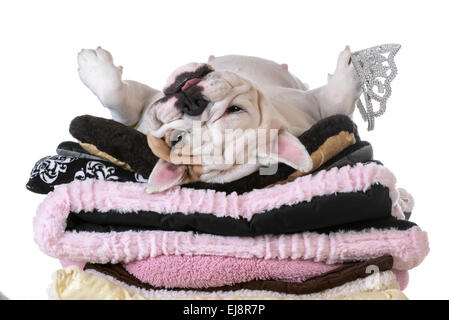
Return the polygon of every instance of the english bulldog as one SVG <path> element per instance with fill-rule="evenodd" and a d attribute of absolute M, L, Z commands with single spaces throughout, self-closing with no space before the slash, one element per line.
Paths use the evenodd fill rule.
<path fill-rule="evenodd" d="M 135 128 L 148 136 L 149 146 L 160 159 L 149 178 L 147 192 L 151 193 L 165 190 L 173 186 L 196 181 L 225 183 L 241 178 L 263 168 L 262 174 L 273 173 L 272 167 L 280 161 L 300 171 L 306 172 L 312 168 L 312 161 L 304 146 L 296 138 L 321 119 L 337 114 L 352 116 L 356 101 L 361 93 L 361 84 L 352 65 L 350 47 L 346 47 L 339 55 L 334 74 L 328 76 L 328 84 L 311 90 L 307 85 L 289 72 L 287 65 L 256 57 L 233 55 L 218 57 L 210 56 L 208 63 L 190 63 L 172 72 L 162 92 L 139 82 L 122 80 L 122 67 L 115 66 L 111 54 L 102 48 L 82 50 L 78 55 L 79 75 L 82 81 L 99 99 L 104 106 L 109 109 L 114 120 Z"/>

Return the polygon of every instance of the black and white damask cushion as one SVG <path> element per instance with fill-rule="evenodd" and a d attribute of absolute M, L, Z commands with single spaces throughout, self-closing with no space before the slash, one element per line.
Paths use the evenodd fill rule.
<path fill-rule="evenodd" d="M 27 189 L 35 193 L 46 194 L 54 190 L 54 186 L 71 182 L 75 180 L 85 180 L 91 178 L 101 180 L 122 182 L 129 181 L 146 183 L 147 179 L 139 174 L 130 171 L 106 161 L 57 155 L 55 156 L 48 156 L 43 158 L 36 163 L 31 172 L 29 180 L 26 185 Z"/>

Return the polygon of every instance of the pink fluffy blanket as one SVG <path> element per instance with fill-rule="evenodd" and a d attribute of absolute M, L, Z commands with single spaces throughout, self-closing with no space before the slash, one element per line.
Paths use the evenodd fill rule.
<path fill-rule="evenodd" d="M 412 201 L 404 202 L 401 197 L 410 197 L 396 187 L 396 180 L 393 174 L 388 169 L 381 165 L 372 163 L 367 165 L 359 164 L 353 167 L 334 168 L 328 171 L 323 170 L 314 175 L 307 175 L 285 184 L 263 189 L 257 189 L 241 195 L 234 193 L 228 194 L 211 190 L 199 190 L 176 187 L 161 193 L 149 194 L 144 192 L 145 185 L 140 183 L 122 183 L 97 180 L 75 181 L 69 184 L 58 186 L 54 192 L 48 196 L 38 210 L 38 217 L 43 214 L 43 210 L 57 210 L 64 214 L 71 212 L 90 211 L 96 209 L 103 213 L 112 210 L 124 212 L 137 211 L 151 211 L 166 214 L 181 212 L 185 214 L 204 213 L 212 213 L 218 217 L 229 217 L 250 219 L 256 214 L 286 205 L 292 205 L 302 202 L 310 201 L 314 197 L 338 193 L 365 191 L 375 184 L 380 184 L 388 188 L 392 205 L 392 215 L 400 219 L 404 218 L 403 212 L 410 212 Z"/>
<path fill-rule="evenodd" d="M 427 234 L 416 226 L 406 230 L 382 230 L 370 229 L 358 232 L 339 232 L 327 234 L 307 233 L 276 236 L 242 237 L 229 237 L 204 234 L 195 234 L 190 232 L 146 231 L 137 232 L 133 231 L 104 233 L 70 232 L 64 232 L 64 218 L 49 211 L 42 210 L 49 215 L 35 220 L 35 240 L 44 252 L 59 259 L 83 262 L 106 263 L 130 262 L 135 260 L 164 255 L 209 255 L 248 258 L 281 259 L 300 259 L 331 264 L 359 260 L 364 260 L 388 254 L 394 257 L 394 268 L 401 270 L 407 270 L 416 266 L 422 261 L 429 251 Z"/>

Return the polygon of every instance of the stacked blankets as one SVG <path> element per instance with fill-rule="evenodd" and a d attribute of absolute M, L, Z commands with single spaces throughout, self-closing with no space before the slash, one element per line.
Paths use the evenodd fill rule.
<path fill-rule="evenodd" d="M 322 120 L 299 138 L 311 155 L 314 163 L 312 172 L 302 173 L 280 164 L 275 175 L 261 176 L 258 172 L 234 182 L 223 184 L 194 183 L 155 194 L 145 194 L 146 180 L 157 160 L 148 147 L 144 135 L 113 121 L 83 115 L 73 120 L 69 131 L 79 142 L 62 142 L 57 149 L 58 155 L 40 159 L 33 169 L 27 187 L 30 191 L 48 194 L 39 207 L 34 222 L 35 240 L 44 253 L 61 260 L 63 268 L 55 272 L 49 294 L 52 299 L 394 299 L 406 299 L 402 291 L 408 283 L 408 270 L 420 264 L 429 251 L 427 234 L 409 220 L 414 200 L 405 190 L 397 188 L 395 176 L 378 161 L 373 161 L 371 144 L 360 140 L 354 123 L 346 116 L 335 116 Z"/>

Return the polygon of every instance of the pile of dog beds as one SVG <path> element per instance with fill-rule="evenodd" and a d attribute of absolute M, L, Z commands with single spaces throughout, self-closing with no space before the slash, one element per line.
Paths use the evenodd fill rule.
<path fill-rule="evenodd" d="M 405 190 L 397 188 L 395 176 L 381 162 L 373 160 L 372 146 L 359 138 L 355 124 L 347 116 L 336 115 L 323 120 L 299 137 L 311 155 L 314 164 L 312 172 L 298 172 L 280 163 L 276 174 L 264 176 L 257 172 L 236 181 L 224 184 L 198 182 L 153 194 L 144 193 L 148 176 L 158 159 L 151 151 L 143 134 L 111 120 L 88 116 L 77 117 L 71 122 L 70 131 L 77 142 L 63 142 L 57 148 L 57 154 L 40 159 L 32 170 L 27 186 L 30 191 L 48 195 L 38 207 L 34 222 L 35 240 L 43 252 L 62 261 L 62 268 L 54 273 L 48 297 L 54 299 L 407 299 L 402 292 L 408 282 L 408 271 L 421 263 L 429 251 L 427 234 L 409 220 L 413 206 L 413 198 Z"/>

